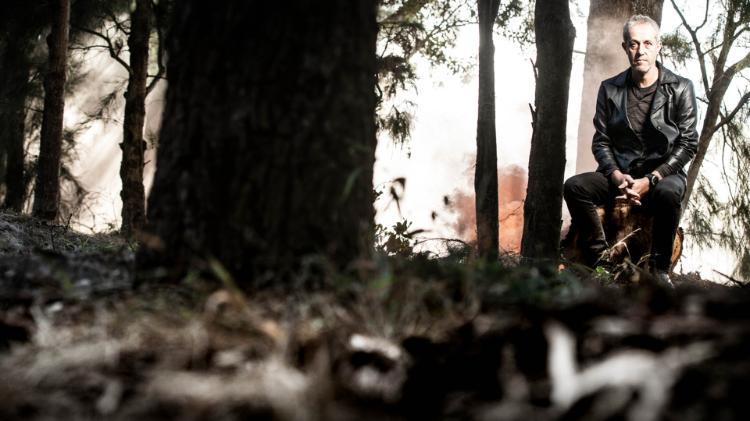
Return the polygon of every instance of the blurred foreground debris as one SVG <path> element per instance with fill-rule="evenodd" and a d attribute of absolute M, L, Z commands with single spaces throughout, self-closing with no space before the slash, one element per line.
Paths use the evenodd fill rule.
<path fill-rule="evenodd" d="M 0 273 L 0 373 L 0 420 L 93 419 L 139 419 L 218 420 L 253 419 L 306 420 L 392 419 L 565 420 L 750 419 L 750 404 L 744 395 L 750 386 L 750 293 L 747 288 L 721 286 L 682 276 L 673 292 L 650 285 L 601 287 L 595 280 L 525 268 L 479 267 L 469 263 L 399 260 L 372 262 L 373 279 L 311 291 L 302 289 L 241 291 L 195 274 L 180 284 L 146 284 L 135 290 L 128 283 L 133 271 L 127 245 L 112 238 L 87 238 L 62 231 L 56 233 L 57 250 L 38 246 L 52 228 L 19 217 L 2 231 L 24 246 L 4 248 L 0 260 L 10 268 Z M 75 289 L 85 276 L 89 288 Z"/>

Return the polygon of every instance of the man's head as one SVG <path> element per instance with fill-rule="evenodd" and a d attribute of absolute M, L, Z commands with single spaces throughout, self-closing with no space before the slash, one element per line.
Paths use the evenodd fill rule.
<path fill-rule="evenodd" d="M 643 75 L 651 71 L 656 71 L 656 59 L 661 48 L 661 43 L 659 39 L 659 26 L 654 20 L 647 16 L 643 15 L 633 15 L 625 24 L 623 28 L 623 41 L 622 46 L 628 57 L 632 70 Z"/>

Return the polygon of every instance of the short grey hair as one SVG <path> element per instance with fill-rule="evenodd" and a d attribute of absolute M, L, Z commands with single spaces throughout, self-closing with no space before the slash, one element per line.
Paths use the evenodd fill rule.
<path fill-rule="evenodd" d="M 645 15 L 638 14 L 630 17 L 623 27 L 623 41 L 628 43 L 629 39 L 629 31 L 631 27 L 640 24 L 647 23 L 651 25 L 655 30 L 657 35 L 656 39 L 659 40 L 660 29 L 659 25 L 655 20 L 650 17 Z"/>

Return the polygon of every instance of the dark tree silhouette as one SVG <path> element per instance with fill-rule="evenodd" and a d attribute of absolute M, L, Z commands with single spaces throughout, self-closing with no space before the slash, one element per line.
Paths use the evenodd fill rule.
<path fill-rule="evenodd" d="M 180 267 L 196 257 L 214 257 L 236 275 L 281 275 L 278 271 L 295 267 L 305 255 L 324 255 L 340 267 L 371 250 L 374 211 L 372 182 L 375 144 L 375 76 L 376 2 L 343 0 L 280 2 L 250 2 L 239 0 L 211 3 L 196 0 L 175 2 L 173 27 L 168 47 L 170 80 L 157 159 L 158 165 L 149 206 L 149 222 L 156 239 L 139 257 L 141 265 L 148 266 L 156 261 Z"/>
<path fill-rule="evenodd" d="M 25 198 L 24 171 L 24 148 L 26 121 L 26 103 L 30 87 L 28 81 L 31 71 L 31 62 L 26 49 L 29 44 L 19 40 L 13 40 L 5 45 L 0 64 L 0 95 L 2 103 L 0 107 L 0 140 L 5 167 L 1 172 L 5 182 L 6 192 L 3 207 L 19 212 L 22 208 Z"/>
<path fill-rule="evenodd" d="M 524 259 L 557 260 L 560 233 L 562 197 L 565 162 L 565 141 L 569 85 L 575 29 L 570 19 L 568 0 L 537 0 L 535 7 L 535 28 L 537 51 L 536 65 L 538 74 L 535 93 L 534 127 L 531 144 L 527 193 L 524 208 L 524 227 L 520 253 Z"/>
<path fill-rule="evenodd" d="M 37 177 L 33 210 L 34 216 L 44 219 L 53 220 L 57 217 L 60 198 L 60 176 L 62 145 L 64 102 L 64 90 L 66 78 L 70 9 L 70 0 L 51 0 L 49 7 L 51 22 L 51 31 L 47 38 L 49 54 L 48 66 L 44 82 L 44 88 L 45 94 Z"/>
<path fill-rule="evenodd" d="M 578 130 L 578 142 L 576 166 L 576 173 L 594 171 L 597 166 L 591 150 L 591 144 L 594 132 L 593 122 L 597 92 L 602 81 L 619 73 L 628 67 L 628 62 L 623 50 L 619 47 L 622 41 L 622 28 L 627 19 L 634 14 L 645 14 L 660 23 L 664 0 L 591 0 L 587 25 L 587 48 L 584 63 L 584 79 L 582 91 L 581 109 Z"/>
<path fill-rule="evenodd" d="M 5 195 L 3 207 L 16 211 L 21 211 L 26 199 L 28 178 L 24 173 L 26 135 L 29 128 L 26 123 L 28 106 L 37 94 L 36 85 L 31 83 L 32 75 L 37 72 L 38 56 L 35 52 L 39 37 L 47 26 L 46 4 L 21 0 L 6 0 L 0 4 L 0 180 L 5 186 Z"/>
<path fill-rule="evenodd" d="M 145 105 L 147 90 L 149 51 L 149 39 L 151 31 L 151 23 L 152 9 L 151 0 L 137 0 L 135 9 L 131 15 L 130 34 L 128 38 L 128 45 L 130 54 L 129 73 L 129 80 L 126 95 L 123 141 L 120 146 L 123 152 L 120 170 L 122 185 L 121 195 L 122 201 L 122 220 L 121 233 L 126 236 L 131 236 L 134 232 L 143 228 L 145 223 L 145 194 L 143 182 L 143 175 L 145 144 L 143 132 L 146 112 Z"/>
<path fill-rule="evenodd" d="M 476 139 L 477 147 L 477 153 L 474 183 L 476 202 L 477 239 L 478 251 L 480 257 L 490 260 L 497 260 L 499 245 L 498 198 L 497 155 L 495 116 L 494 58 L 493 30 L 499 7 L 500 0 L 478 0 L 477 5 L 478 9 L 480 40 L 479 45 L 479 89 L 477 135 Z"/>

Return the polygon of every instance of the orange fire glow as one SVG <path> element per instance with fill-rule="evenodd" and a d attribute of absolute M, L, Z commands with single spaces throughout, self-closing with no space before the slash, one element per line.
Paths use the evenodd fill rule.
<path fill-rule="evenodd" d="M 527 176 L 525 168 L 515 165 L 498 169 L 499 188 L 498 192 L 499 214 L 499 240 L 501 252 L 508 252 L 519 253 L 523 228 L 523 207 L 527 184 Z M 461 239 L 471 244 L 476 243 L 476 226 L 475 197 L 473 191 L 456 191 L 451 198 L 451 209 L 459 216 L 453 226 Z"/>

